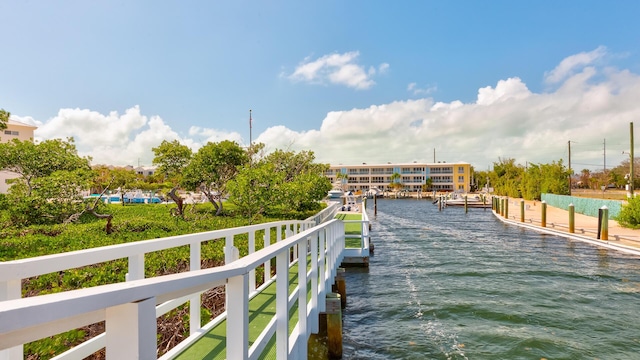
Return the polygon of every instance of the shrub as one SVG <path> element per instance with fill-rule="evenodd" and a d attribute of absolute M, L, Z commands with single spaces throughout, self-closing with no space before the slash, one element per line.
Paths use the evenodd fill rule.
<path fill-rule="evenodd" d="M 617 219 L 619 223 L 623 226 L 631 228 L 640 228 L 640 197 L 635 197 L 630 199 L 626 205 L 623 205 L 619 215 Z"/>

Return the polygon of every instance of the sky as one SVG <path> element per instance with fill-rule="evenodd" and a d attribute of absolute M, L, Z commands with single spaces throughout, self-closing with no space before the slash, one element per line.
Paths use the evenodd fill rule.
<path fill-rule="evenodd" d="M 91 156 L 93 164 L 151 166 L 154 148 L 164 141 L 178 140 L 195 151 L 208 142 L 232 140 L 244 146 L 259 141 L 269 150 L 313 151 L 318 162 L 334 164 L 437 162 L 468 162 L 480 171 L 505 158 L 521 164 L 570 160 L 575 171 L 608 169 L 629 158 L 631 122 L 640 123 L 640 1 L 633 0 L 605 1 L 582 0 L 402 1 L 218 1 L 35 1 L 0 1 L 0 41 L 4 54 L 0 59 L 0 107 L 12 113 L 11 119 L 37 126 L 36 141 L 73 137 L 80 156 Z"/>

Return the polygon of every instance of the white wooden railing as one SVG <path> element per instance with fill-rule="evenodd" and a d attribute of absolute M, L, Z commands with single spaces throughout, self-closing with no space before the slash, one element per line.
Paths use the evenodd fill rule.
<path fill-rule="evenodd" d="M 366 209 L 366 201 L 362 201 L 360 209 L 362 214 L 362 220 L 343 220 L 344 223 L 359 223 L 361 227 L 360 235 L 356 235 L 352 234 L 345 235 L 346 238 L 360 238 L 360 248 L 349 248 L 345 249 L 345 257 L 361 257 L 365 258 L 370 256 L 370 234 L 369 227 L 370 221 Z"/>
<path fill-rule="evenodd" d="M 343 257 L 344 243 L 344 225 L 341 221 L 331 220 L 315 227 L 315 221 L 296 221 L 278 222 L 178 236 L 0 263 L 0 360 L 23 360 L 23 344 L 101 321 L 106 322 L 106 332 L 60 355 L 57 359 L 82 359 L 106 346 L 107 359 L 156 359 L 156 318 L 190 300 L 190 328 L 191 336 L 161 358 L 168 359 L 177 354 L 191 341 L 206 333 L 220 317 L 204 327 L 200 327 L 200 293 L 217 286 L 226 285 L 227 307 L 227 339 L 233 339 L 233 343 L 227 343 L 227 359 L 254 359 L 258 357 L 271 337 L 276 334 L 278 359 L 306 357 L 307 339 L 310 333 L 318 331 L 318 313 L 325 310 L 325 297 Z M 30 277 L 90 265 L 121 258 L 129 258 L 129 271 L 126 282 L 105 285 L 53 294 L 21 298 L 21 280 Z M 264 265 L 265 286 L 276 280 L 277 296 L 275 317 L 252 346 L 248 347 L 248 300 L 262 288 L 256 288 L 255 269 Z M 187 272 L 144 279 L 144 254 L 151 252 L 185 245 L 189 245 L 191 270 Z M 201 242 L 225 238 L 225 266 L 200 270 L 201 259 L 200 252 Z M 299 285 L 296 293 L 290 298 L 288 290 L 288 276 L 271 278 L 271 259 L 276 258 L 276 273 L 287 275 L 292 253 L 294 259 L 311 257 L 310 271 L 303 263 L 299 267 Z M 238 259 L 238 250 L 233 244 L 234 236 L 248 234 L 249 255 Z M 299 322 L 290 337 L 288 332 L 289 307 L 299 299 Z M 258 232 L 264 235 L 264 248 L 255 252 L 255 239 Z M 308 304 L 305 300 L 309 281 L 312 296 Z M 270 235 L 275 227 L 276 243 L 271 244 Z"/>

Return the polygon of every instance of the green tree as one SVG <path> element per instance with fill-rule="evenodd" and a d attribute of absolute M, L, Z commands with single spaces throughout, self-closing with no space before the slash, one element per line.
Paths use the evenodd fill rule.
<path fill-rule="evenodd" d="M 8 194 L 8 199 L 11 203 L 10 216 L 14 223 L 24 225 L 36 223 L 59 223 L 65 220 L 70 216 L 81 211 L 84 207 L 82 195 L 82 191 L 88 189 L 95 174 L 91 170 L 89 163 L 89 158 L 83 158 L 78 155 L 72 138 L 65 141 L 57 139 L 45 141 L 39 144 L 35 144 L 30 141 L 24 141 L 14 140 L 8 143 L 0 144 L 0 169 L 16 173 L 21 176 L 14 180 Z"/>
<path fill-rule="evenodd" d="M 317 164 L 313 153 L 309 151 L 303 151 L 299 153 L 278 150 L 256 162 L 242 167 L 240 171 L 228 185 L 229 199 L 243 214 L 251 219 L 266 213 L 277 213 L 301 211 L 319 208 L 319 200 L 323 199 L 331 188 L 331 183 L 324 173 L 328 168 L 328 164 Z"/>
<path fill-rule="evenodd" d="M 193 154 L 190 148 L 185 145 L 182 145 L 177 139 L 171 142 L 164 140 L 158 147 L 152 148 L 154 154 L 154 158 L 151 164 L 159 166 L 158 167 L 157 171 L 176 184 L 179 183 L 183 170 L 188 164 Z"/>
<path fill-rule="evenodd" d="M 542 177 L 541 168 L 539 165 L 531 163 L 526 170 L 524 174 L 523 179 L 521 186 L 521 193 L 523 198 L 529 200 L 541 200 L 541 185 Z"/>
<path fill-rule="evenodd" d="M 176 203 L 176 208 L 169 209 L 171 213 L 183 218 L 184 212 L 184 201 L 177 193 L 183 175 L 183 171 L 189 163 L 193 154 L 191 150 L 185 145 L 180 144 L 177 140 L 170 142 L 164 140 L 158 147 L 152 148 L 154 155 L 153 164 L 158 166 L 157 173 L 164 176 L 167 181 L 171 184 L 171 188 L 167 195 Z"/>
<path fill-rule="evenodd" d="M 27 194 L 30 194 L 33 189 L 33 181 L 36 179 L 49 176 L 56 171 L 62 171 L 66 170 L 71 171 L 82 168 L 86 169 L 90 168 L 89 164 L 90 158 L 85 158 L 78 156 L 73 138 L 69 138 L 65 141 L 59 139 L 47 140 L 37 144 L 30 141 L 22 141 L 15 139 L 7 143 L 0 144 L 0 170 L 4 170 L 16 173 L 20 175 L 19 181 L 23 181 L 27 187 Z"/>
<path fill-rule="evenodd" d="M 346 185 L 347 187 L 349 177 L 347 173 L 343 173 L 339 171 L 338 171 L 336 175 L 336 180 L 339 180 L 340 182 L 341 189 L 343 192 L 346 191 Z"/>
<path fill-rule="evenodd" d="M 493 170 L 490 174 L 489 178 L 495 193 L 499 195 L 507 196 L 517 198 L 521 197 L 520 186 L 524 173 L 524 167 L 515 163 L 515 159 L 499 159 L 499 161 L 494 163 Z"/>
<path fill-rule="evenodd" d="M 396 191 L 402 189 L 403 185 L 400 181 L 401 177 L 401 176 L 399 173 L 395 172 L 390 176 L 390 182 L 389 187 L 390 187 L 396 190 Z"/>
<path fill-rule="evenodd" d="M 263 161 L 250 166 L 245 165 L 233 179 L 228 184 L 228 190 L 230 194 L 229 201 L 233 203 L 239 213 L 249 219 L 249 223 L 253 223 L 258 217 L 266 212 L 268 207 L 272 205 L 276 195 L 274 188 L 275 184 L 281 183 L 282 174 L 276 174 L 274 165 Z"/>
<path fill-rule="evenodd" d="M 619 214 L 617 220 L 623 226 L 636 229 L 640 227 L 640 197 L 634 197 L 628 200 L 627 204 L 623 205 Z"/>
<path fill-rule="evenodd" d="M 10 113 L 3 109 L 0 109 L 0 130 L 3 130 L 7 128 L 7 124 L 9 120 L 10 116 Z"/>
<path fill-rule="evenodd" d="M 570 174 L 570 170 L 564 166 L 562 159 L 558 161 L 554 161 L 550 164 L 540 164 L 541 179 L 540 188 L 541 193 L 547 193 L 561 195 L 569 195 L 569 188 L 568 179 Z"/>
<path fill-rule="evenodd" d="M 218 216 L 223 210 L 223 204 L 222 199 L 227 196 L 227 183 L 237 174 L 240 167 L 248 162 L 249 158 L 245 150 L 241 148 L 235 141 L 226 140 L 221 142 L 215 143 L 210 142 L 198 150 L 184 170 L 184 174 L 181 184 L 188 190 L 198 190 L 202 191 L 215 208 Z"/>
<path fill-rule="evenodd" d="M 422 186 L 422 191 L 424 192 L 428 191 L 432 191 L 433 183 L 433 179 L 430 177 L 428 177 L 425 181 L 425 182 Z"/>
<path fill-rule="evenodd" d="M 298 211 L 313 209 L 317 205 L 317 201 L 323 199 L 331 188 L 331 184 L 324 174 L 330 167 L 326 164 L 319 164 L 314 162 L 315 156 L 313 152 L 309 151 L 294 152 L 288 151 L 276 150 L 265 158 L 266 163 L 273 164 L 275 172 L 281 175 L 281 183 L 277 184 L 278 193 L 281 200 L 280 204 L 283 208 Z"/>

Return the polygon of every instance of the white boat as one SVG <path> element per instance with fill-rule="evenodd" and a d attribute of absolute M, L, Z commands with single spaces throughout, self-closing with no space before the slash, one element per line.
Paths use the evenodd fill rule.
<path fill-rule="evenodd" d="M 339 199 L 344 196 L 344 192 L 342 190 L 338 189 L 333 189 L 328 192 L 328 195 L 329 199 Z"/>
<path fill-rule="evenodd" d="M 486 197 L 483 201 L 483 197 L 479 195 L 468 195 L 467 198 L 467 207 L 472 208 L 490 208 L 492 205 L 491 200 Z M 445 199 L 444 202 L 445 206 L 465 206 L 465 200 L 464 196 L 456 196 L 453 198 Z M 437 204 L 437 200 L 433 203 Z"/>

